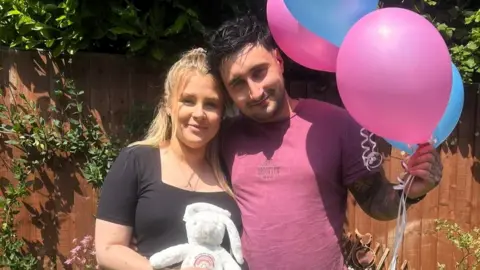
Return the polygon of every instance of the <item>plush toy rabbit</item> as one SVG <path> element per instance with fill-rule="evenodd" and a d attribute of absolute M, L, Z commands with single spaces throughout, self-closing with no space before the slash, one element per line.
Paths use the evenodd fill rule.
<path fill-rule="evenodd" d="M 183 261 L 181 268 L 193 267 L 202 268 L 212 270 L 239 270 L 242 268 L 236 263 L 243 264 L 243 256 L 239 234 L 234 224 L 230 218 L 230 212 L 208 203 L 194 203 L 186 207 L 184 218 L 187 233 L 188 243 L 182 244 L 168 248 L 156 253 L 150 257 L 150 263 L 154 269 L 159 269 L 171 266 Z M 233 258 L 221 245 L 226 229 L 228 233 L 232 252 L 237 262 Z"/>

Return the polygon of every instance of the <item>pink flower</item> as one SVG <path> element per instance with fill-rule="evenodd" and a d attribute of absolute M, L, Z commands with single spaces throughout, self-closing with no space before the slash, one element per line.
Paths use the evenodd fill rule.
<path fill-rule="evenodd" d="M 81 249 L 83 247 L 79 246 L 76 246 L 75 248 L 70 251 L 72 255 L 76 255 Z"/>
<path fill-rule="evenodd" d="M 93 237 L 89 235 L 88 235 L 83 238 L 85 239 L 82 239 L 81 243 L 84 247 L 88 246 L 93 239 Z"/>
<path fill-rule="evenodd" d="M 90 235 L 86 235 L 79 243 L 77 238 L 72 241 L 76 246 L 70 251 L 71 254 L 69 259 L 65 261 L 65 264 L 75 266 L 81 269 L 85 269 L 85 267 L 89 269 L 95 266 L 95 269 L 99 269 L 95 256 L 96 253 L 95 250 L 94 238 Z"/>

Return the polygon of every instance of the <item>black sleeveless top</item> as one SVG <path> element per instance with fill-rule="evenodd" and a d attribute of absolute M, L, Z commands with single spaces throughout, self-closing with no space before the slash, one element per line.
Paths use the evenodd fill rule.
<path fill-rule="evenodd" d="M 187 205 L 197 202 L 204 202 L 213 204 L 230 212 L 231 218 L 241 235 L 242 231 L 240 210 L 231 196 L 224 192 L 193 192 L 171 186 L 161 181 L 161 166 L 159 149 L 148 146 L 134 146 L 123 149 L 111 167 L 102 187 L 99 201 L 97 218 L 103 220 L 131 227 L 137 240 L 138 253 L 148 258 L 155 253 L 172 246 L 187 243 L 187 237 L 183 216 Z M 228 251 L 230 251 L 229 239 L 226 232 L 222 246 Z"/>

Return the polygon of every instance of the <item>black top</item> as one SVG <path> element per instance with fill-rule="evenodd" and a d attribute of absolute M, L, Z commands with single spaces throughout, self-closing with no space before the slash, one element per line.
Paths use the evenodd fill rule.
<path fill-rule="evenodd" d="M 134 146 L 123 149 L 112 166 L 102 186 L 98 209 L 97 218 L 103 220 L 132 227 L 137 241 L 138 252 L 148 258 L 155 253 L 171 246 L 187 243 L 187 237 L 183 216 L 187 205 L 197 202 L 204 202 L 213 204 L 231 212 L 232 219 L 241 236 L 242 231 L 240 211 L 232 197 L 224 192 L 193 192 L 174 187 L 161 182 L 160 153 L 158 148 L 146 146 Z M 230 252 L 229 240 L 226 232 L 222 246 Z"/>

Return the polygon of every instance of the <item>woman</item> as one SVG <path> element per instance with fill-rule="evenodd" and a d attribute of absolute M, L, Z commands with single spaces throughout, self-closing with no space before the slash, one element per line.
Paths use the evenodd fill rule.
<path fill-rule="evenodd" d="M 101 268 L 118 270 L 127 269 L 152 269 L 147 258 L 164 249 L 178 244 L 187 243 L 185 224 L 182 219 L 187 205 L 196 202 L 205 202 L 214 204 L 230 212 L 237 229 L 241 232 L 240 212 L 220 167 L 216 138 L 225 109 L 225 98 L 222 94 L 220 85 L 208 71 L 206 61 L 206 55 L 204 49 L 195 49 L 184 54 L 180 60 L 171 67 L 166 78 L 164 97 L 158 108 L 158 113 L 152 123 L 144 140 L 137 142 L 122 150 L 105 179 L 100 198 L 95 231 L 96 257 Z M 136 240 L 137 252 L 128 247 L 133 236 Z M 222 246 L 229 250 L 228 238 L 226 236 Z"/>

